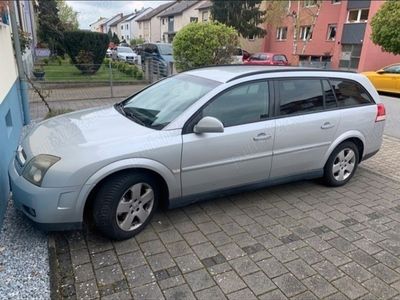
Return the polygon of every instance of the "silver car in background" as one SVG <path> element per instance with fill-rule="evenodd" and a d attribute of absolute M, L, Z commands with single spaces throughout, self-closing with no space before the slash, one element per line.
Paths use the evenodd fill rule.
<path fill-rule="evenodd" d="M 100 232 L 113 239 L 125 239 L 133 236 L 144 228 L 159 205 L 171 208 L 189 204 L 203 199 L 253 188 L 258 188 L 289 181 L 322 177 L 328 186 L 341 186 L 348 182 L 354 174 L 359 163 L 375 154 L 381 146 L 385 120 L 385 110 L 376 91 L 366 77 L 353 73 L 285 67 L 237 66 L 219 66 L 189 71 L 167 78 L 148 87 L 115 106 L 92 109 L 62 115 L 37 124 L 23 140 L 9 169 L 14 201 L 17 207 L 41 227 L 50 230 L 79 229 L 84 221 L 91 220 Z"/>

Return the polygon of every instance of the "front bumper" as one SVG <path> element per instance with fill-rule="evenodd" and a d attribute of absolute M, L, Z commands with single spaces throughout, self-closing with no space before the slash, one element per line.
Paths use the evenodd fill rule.
<path fill-rule="evenodd" d="M 51 188 L 39 187 L 31 183 L 18 173 L 16 167 L 17 162 L 14 158 L 9 165 L 9 175 L 12 193 L 12 197 L 16 207 L 20 210 L 40 228 L 44 230 L 68 230 L 81 228 L 82 224 L 82 213 L 77 211 L 76 204 L 80 190 L 80 186 L 56 188 Z"/>

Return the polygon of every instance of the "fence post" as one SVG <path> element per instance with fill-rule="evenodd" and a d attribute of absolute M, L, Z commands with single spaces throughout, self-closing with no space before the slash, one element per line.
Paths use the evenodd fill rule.
<path fill-rule="evenodd" d="M 150 58 L 145 58 L 145 78 L 147 82 L 150 82 Z"/>
<path fill-rule="evenodd" d="M 113 87 L 113 79 L 112 70 L 111 59 L 109 62 L 109 74 L 110 84 L 111 98 L 114 98 Z"/>

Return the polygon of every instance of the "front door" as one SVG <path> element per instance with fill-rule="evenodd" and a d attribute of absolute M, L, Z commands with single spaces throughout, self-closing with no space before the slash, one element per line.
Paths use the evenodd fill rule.
<path fill-rule="evenodd" d="M 271 179 L 274 179 L 316 171 L 321 169 L 323 158 L 333 140 L 339 124 L 340 118 L 340 114 L 335 110 L 324 110 L 324 94 L 323 90 L 325 90 L 325 106 L 327 109 L 336 107 L 336 99 L 327 80 L 313 79 L 302 79 L 291 78 L 283 80 L 276 80 L 275 85 L 279 100 L 276 106 L 276 113 L 277 115 L 275 139 L 273 153 L 273 162 L 271 172 Z"/>
<path fill-rule="evenodd" d="M 181 169 L 182 191 L 183 196 L 199 194 L 268 180 L 271 165 L 275 126 L 275 120 L 269 120 L 270 111 L 268 83 L 264 80 L 241 84 L 233 87 L 217 96 L 198 112 L 193 122 L 189 125 L 188 132 L 183 135 L 183 145 Z M 211 116 L 220 120 L 224 125 L 224 132 L 199 134 L 193 133 L 192 127 L 204 116 Z"/>

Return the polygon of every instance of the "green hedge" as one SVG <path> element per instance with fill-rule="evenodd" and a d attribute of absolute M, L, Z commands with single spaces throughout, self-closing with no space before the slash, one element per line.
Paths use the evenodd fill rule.
<path fill-rule="evenodd" d="M 109 39 L 108 35 L 102 33 L 79 30 L 77 31 L 68 31 L 64 33 L 64 39 L 65 49 L 73 64 L 84 74 L 95 74 L 100 67 L 106 54 L 109 43 Z"/>
<path fill-rule="evenodd" d="M 112 69 L 116 69 L 121 72 L 127 75 L 140 80 L 144 78 L 142 70 L 140 70 L 138 66 L 134 65 L 131 65 L 125 62 L 121 61 L 115 61 L 108 58 L 104 58 L 104 63 L 107 67 L 111 62 L 111 65 Z"/>

